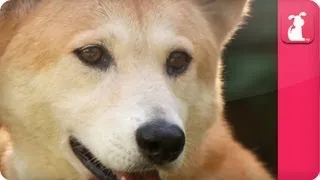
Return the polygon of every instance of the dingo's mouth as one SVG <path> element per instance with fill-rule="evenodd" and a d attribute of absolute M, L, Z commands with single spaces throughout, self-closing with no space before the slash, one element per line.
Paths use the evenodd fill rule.
<path fill-rule="evenodd" d="M 72 150 L 76 156 L 81 162 L 81 163 L 96 177 L 92 179 L 105 180 L 161 180 L 157 171 L 145 172 L 138 173 L 120 172 L 114 171 L 105 167 L 88 149 L 75 138 L 71 137 L 69 140 L 70 145 Z"/>

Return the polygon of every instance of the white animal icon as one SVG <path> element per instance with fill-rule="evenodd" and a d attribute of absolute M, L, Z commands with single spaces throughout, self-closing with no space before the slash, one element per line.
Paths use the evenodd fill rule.
<path fill-rule="evenodd" d="M 288 37 L 290 41 L 303 41 L 307 40 L 303 37 L 303 27 L 305 23 L 305 20 L 301 17 L 308 15 L 304 12 L 302 12 L 298 15 L 289 15 L 288 19 L 291 20 L 293 19 L 293 24 L 289 27 L 288 32 Z"/>

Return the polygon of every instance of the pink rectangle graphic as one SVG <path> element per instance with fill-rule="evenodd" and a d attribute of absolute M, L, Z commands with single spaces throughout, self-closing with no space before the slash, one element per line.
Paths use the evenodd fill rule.
<path fill-rule="evenodd" d="M 278 180 L 314 180 L 319 173 L 319 100 L 320 83 L 319 72 L 320 72 L 319 45 L 319 6 L 310 0 L 279 0 L 278 19 L 278 114 Z"/>

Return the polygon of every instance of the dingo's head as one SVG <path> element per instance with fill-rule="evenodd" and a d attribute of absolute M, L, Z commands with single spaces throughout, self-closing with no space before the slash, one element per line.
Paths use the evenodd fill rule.
<path fill-rule="evenodd" d="M 192 161 L 190 155 L 195 149 L 199 148 L 207 130 L 221 114 L 223 104 L 221 96 L 220 67 L 221 51 L 237 27 L 246 11 L 247 0 L 69 0 L 12 0 L 3 6 L 0 18 L 0 63 L 0 80 L 1 88 L 0 105 L 2 117 L 12 133 L 13 142 L 26 141 L 31 139 L 21 135 L 30 135 L 46 148 L 54 154 L 62 154 L 81 173 L 85 169 L 100 178 L 122 176 L 134 179 L 141 175 L 129 173 L 156 170 L 162 175 L 183 165 L 187 166 Z M 145 179 L 154 178 L 154 173 L 144 173 Z"/>

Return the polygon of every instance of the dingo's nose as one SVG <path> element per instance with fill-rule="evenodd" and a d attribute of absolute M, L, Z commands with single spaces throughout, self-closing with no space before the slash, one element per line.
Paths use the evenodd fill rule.
<path fill-rule="evenodd" d="M 136 137 L 137 143 L 143 155 L 149 160 L 154 163 L 158 165 L 163 165 L 171 162 L 177 159 L 181 153 L 184 147 L 185 143 L 185 135 L 183 131 L 177 126 L 169 123 L 163 120 L 157 120 L 146 124 L 140 127 L 136 132 Z"/>

